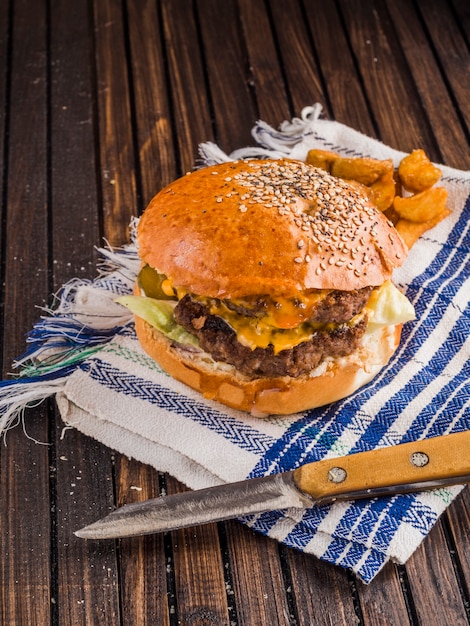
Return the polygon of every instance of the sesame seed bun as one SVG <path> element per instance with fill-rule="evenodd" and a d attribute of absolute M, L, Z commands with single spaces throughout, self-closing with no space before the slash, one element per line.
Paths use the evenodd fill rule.
<path fill-rule="evenodd" d="M 401 325 L 384 327 L 368 335 L 359 349 L 349 356 L 329 359 L 309 374 L 298 377 L 250 378 L 242 375 L 232 366 L 216 364 L 208 354 L 179 348 L 148 323 L 136 316 L 136 332 L 143 349 L 174 378 L 201 393 L 207 399 L 214 400 L 232 408 L 248 412 L 257 417 L 266 417 L 272 414 L 285 415 L 319 407 L 347 397 L 373 379 L 388 362 L 400 343 Z"/>
<path fill-rule="evenodd" d="M 139 222 L 137 235 L 139 254 L 144 265 L 135 292 L 149 296 L 153 283 L 143 286 L 143 274 L 149 266 L 162 285 L 154 298 L 175 298 L 174 322 L 198 340 L 198 349 L 173 342 L 143 319 L 136 317 L 136 333 L 143 347 L 169 374 L 211 399 L 255 415 L 288 414 L 313 408 L 344 398 L 371 380 L 386 364 L 398 346 L 401 330 L 400 320 L 372 332 L 367 325 L 366 303 L 372 290 L 390 279 L 394 268 L 401 265 L 408 251 L 391 223 L 370 202 L 364 189 L 302 162 L 282 159 L 229 162 L 201 169 L 180 178 L 158 193 L 151 201 Z"/>
<path fill-rule="evenodd" d="M 224 163 L 195 171 L 175 181 L 155 196 L 142 216 L 138 228 L 139 253 L 144 262 L 171 278 L 174 285 L 183 287 L 192 293 L 216 298 L 236 298 L 265 293 L 289 297 L 309 289 L 335 289 L 348 291 L 381 284 L 390 277 L 394 268 L 400 266 L 407 254 L 406 247 L 398 234 L 382 213 L 375 208 L 361 189 L 308 164 L 290 160 L 261 160 Z"/>

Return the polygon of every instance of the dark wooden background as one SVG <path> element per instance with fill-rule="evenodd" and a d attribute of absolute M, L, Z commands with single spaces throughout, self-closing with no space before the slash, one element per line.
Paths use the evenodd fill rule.
<path fill-rule="evenodd" d="M 228 151 L 251 143 L 250 129 L 258 118 L 275 125 L 300 113 L 303 107 L 321 101 L 325 114 L 406 152 L 422 146 L 433 160 L 464 169 L 469 169 L 470 83 L 470 2 L 459 0 L 0 0 L 0 244 L 2 359 L 5 376 L 24 347 L 24 337 L 62 283 L 73 277 L 94 278 L 97 244 L 126 242 L 130 217 L 139 214 L 160 187 L 194 166 L 199 141 L 214 140 Z M 156 495 L 163 484 L 170 493 L 183 489 L 172 479 L 130 460 L 63 426 L 52 401 L 27 412 L 24 426 L 10 431 L 0 449 L 0 622 L 6 626 L 91 625 L 239 626 L 462 625 L 470 623 L 470 497 L 466 489 L 404 567 L 391 564 L 367 587 L 347 572 L 278 545 L 233 522 L 133 540 L 88 543 L 74 537 L 73 530 L 124 502 Z"/>

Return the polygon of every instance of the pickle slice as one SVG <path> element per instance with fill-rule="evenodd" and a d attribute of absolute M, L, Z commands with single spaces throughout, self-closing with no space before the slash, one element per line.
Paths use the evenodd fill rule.
<path fill-rule="evenodd" d="M 163 283 L 169 279 L 163 274 L 161 274 L 156 270 L 147 264 L 142 267 L 138 275 L 137 280 L 138 286 L 147 297 L 163 300 L 175 300 L 176 296 L 173 294 L 169 294 L 168 287 L 164 289 Z"/>

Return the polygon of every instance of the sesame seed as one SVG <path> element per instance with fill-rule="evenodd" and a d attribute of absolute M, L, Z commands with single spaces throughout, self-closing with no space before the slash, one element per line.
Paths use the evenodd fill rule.
<path fill-rule="evenodd" d="M 285 162 L 257 160 L 246 161 L 246 169 L 239 169 L 236 174 L 224 177 L 227 183 L 235 179 L 237 187 L 224 196 L 239 195 L 241 201 L 246 203 L 239 206 L 241 212 L 247 212 L 246 204 L 258 204 L 267 210 L 273 209 L 288 222 L 303 232 L 297 243 L 298 250 L 305 248 L 307 240 L 313 242 L 318 250 L 323 250 L 328 253 L 327 260 L 315 270 L 320 273 L 329 265 L 345 266 L 354 271 L 354 264 L 347 261 L 355 258 L 369 242 L 369 235 L 365 231 L 370 230 L 373 237 L 378 237 L 378 231 L 374 227 L 378 224 L 377 210 L 364 199 L 359 191 L 348 183 L 329 174 L 329 173 L 299 161 Z M 310 256 L 293 258 L 296 263 L 309 262 Z M 335 257 L 335 252 L 342 252 L 348 259 Z M 365 254 L 363 260 L 366 264 L 369 258 Z M 382 241 L 378 241 L 373 245 L 380 245 Z M 217 202 L 221 202 L 222 198 L 217 198 Z M 396 254 L 397 260 L 401 256 Z"/>

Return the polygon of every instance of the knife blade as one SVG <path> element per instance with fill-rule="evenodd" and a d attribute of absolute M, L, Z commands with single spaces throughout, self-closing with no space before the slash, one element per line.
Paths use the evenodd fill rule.
<path fill-rule="evenodd" d="M 103 518 L 75 532 L 78 537 L 89 539 L 108 539 L 157 533 L 274 510 L 292 508 L 303 509 L 316 505 L 328 504 L 338 500 L 351 500 L 426 490 L 449 485 L 470 483 L 470 430 L 419 441 L 309 463 L 287 472 L 152 499 L 122 506 Z"/>

